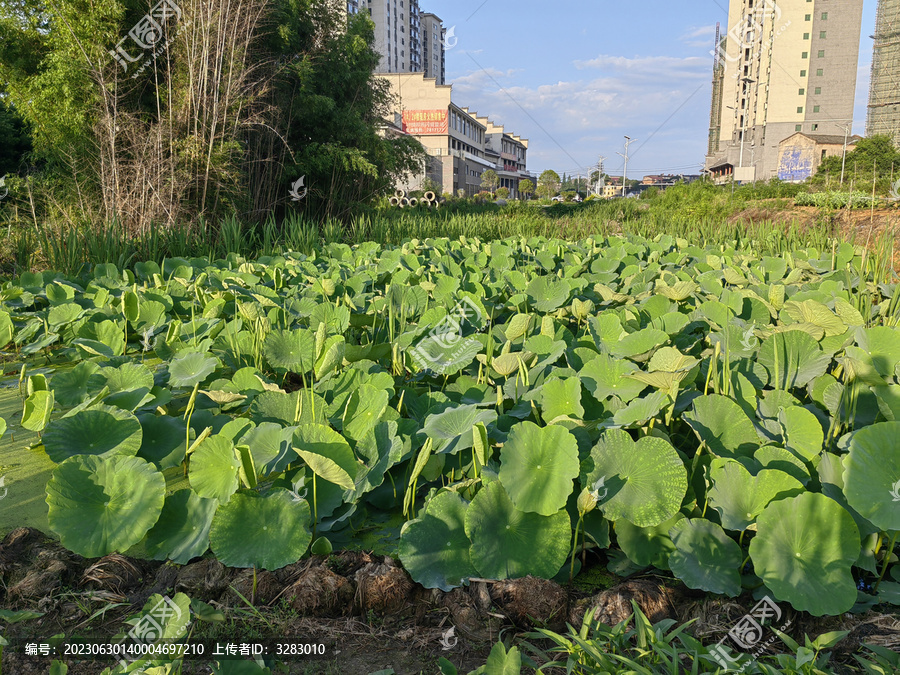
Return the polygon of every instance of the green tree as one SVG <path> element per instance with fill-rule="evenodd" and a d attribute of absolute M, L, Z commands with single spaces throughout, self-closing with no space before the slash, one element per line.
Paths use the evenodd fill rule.
<path fill-rule="evenodd" d="M 875 135 L 871 137 L 860 139 L 847 154 L 845 164 L 842 154 L 826 157 L 820 165 L 816 175 L 809 182 L 813 185 L 827 185 L 833 189 L 838 189 L 844 163 L 844 188 L 849 190 L 850 181 L 854 183 L 854 189 L 863 188 L 867 183 L 870 190 L 874 176 L 877 192 L 885 193 L 890 190 L 893 181 L 900 179 L 900 149 L 895 147 L 889 135 Z"/>
<path fill-rule="evenodd" d="M 561 184 L 561 180 L 559 176 L 555 171 L 549 169 L 542 172 L 538 180 L 537 191 L 538 196 L 546 198 L 551 198 L 557 195 Z"/>
<path fill-rule="evenodd" d="M 518 190 L 520 194 L 524 195 L 527 200 L 530 195 L 534 194 L 535 190 L 535 185 L 530 179 L 524 179 L 519 182 Z"/>
<path fill-rule="evenodd" d="M 482 174 L 481 188 L 482 187 L 488 190 L 493 194 L 494 190 L 498 187 L 500 180 L 496 172 L 492 169 L 487 169 Z"/>
<path fill-rule="evenodd" d="M 0 177 L 17 171 L 26 155 L 32 150 L 32 143 L 30 134 L 24 120 L 0 97 Z"/>
<path fill-rule="evenodd" d="M 509 196 L 509 189 L 505 187 L 499 187 L 496 192 L 497 197 L 501 199 L 507 199 Z"/>

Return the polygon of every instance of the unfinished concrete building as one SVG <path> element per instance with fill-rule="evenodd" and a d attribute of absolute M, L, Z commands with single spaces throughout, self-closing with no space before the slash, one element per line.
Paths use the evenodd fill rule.
<path fill-rule="evenodd" d="M 871 136 L 877 134 L 886 134 L 893 137 L 895 144 L 900 145 L 900 0 L 880 0 L 878 7 L 876 30 L 874 37 L 874 49 L 866 135 Z"/>

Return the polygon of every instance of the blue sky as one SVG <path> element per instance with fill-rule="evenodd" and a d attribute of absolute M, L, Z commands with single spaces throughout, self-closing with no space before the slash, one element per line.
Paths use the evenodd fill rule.
<path fill-rule="evenodd" d="M 453 102 L 483 114 L 530 141 L 528 168 L 537 173 L 546 168 L 576 174 L 606 155 L 605 171 L 621 175 L 624 134 L 637 140 L 631 145 L 628 176 L 635 178 L 652 173 L 698 173 L 706 154 L 711 93 L 712 55 L 716 22 L 727 32 L 727 0 L 696 0 L 678 3 L 660 0 L 625 1 L 521 0 L 420 0 L 420 9 L 437 14 L 454 34 L 448 41 L 446 80 L 454 85 Z M 864 133 L 868 91 L 877 0 L 865 0 L 854 132 Z"/>

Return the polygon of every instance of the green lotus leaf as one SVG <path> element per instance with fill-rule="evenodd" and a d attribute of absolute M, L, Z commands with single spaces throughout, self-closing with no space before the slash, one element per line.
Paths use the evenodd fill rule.
<path fill-rule="evenodd" d="M 21 421 L 21 426 L 26 429 L 38 432 L 42 431 L 47 425 L 54 407 L 55 401 L 53 392 L 44 390 L 35 391 L 26 398 L 24 405 L 24 409 Z"/>
<path fill-rule="evenodd" d="M 669 533 L 675 549 L 670 555 L 668 560 L 671 571 L 690 588 L 698 589 L 737 598 L 741 591 L 740 569 L 742 561 L 742 552 L 737 543 L 730 539 L 718 524 L 702 519 L 689 519 L 685 518 L 673 526 Z"/>
<path fill-rule="evenodd" d="M 447 592 L 460 586 L 469 578 L 478 575 L 469 555 L 470 542 L 465 532 L 465 516 L 468 503 L 456 492 L 443 492 L 431 499 L 420 517 L 405 524 L 402 529 L 399 546 L 399 557 L 412 579 L 426 588 L 437 588 Z"/>
<path fill-rule="evenodd" d="M 658 415 L 669 401 L 667 393 L 657 391 L 643 398 L 635 399 L 622 409 L 616 411 L 613 416 L 613 424 L 624 427 L 641 426 Z"/>
<path fill-rule="evenodd" d="M 825 433 L 818 419 L 813 413 L 806 409 L 798 406 L 792 406 L 781 411 L 779 415 L 779 421 L 785 429 L 785 446 L 807 460 L 813 460 L 823 451 Z"/>
<path fill-rule="evenodd" d="M 169 387 L 181 387 L 190 388 L 206 380 L 214 371 L 218 365 L 217 358 L 198 352 L 188 352 L 176 356 L 169 364 Z"/>
<path fill-rule="evenodd" d="M 456 454 L 463 450 L 471 448 L 473 444 L 473 426 L 479 423 L 489 425 L 497 421 L 497 413 L 492 410 L 486 410 L 474 405 L 451 407 L 439 413 L 427 415 L 422 429 L 426 435 L 435 442 L 435 453 L 443 453 Z"/>
<path fill-rule="evenodd" d="M 70 369 L 60 371 L 54 374 L 51 381 L 52 386 L 57 402 L 64 407 L 74 407 L 81 404 L 88 396 L 97 392 L 99 388 L 94 388 L 95 381 L 91 377 L 100 371 L 100 367 L 92 361 L 82 361 Z"/>
<path fill-rule="evenodd" d="M 754 477 L 738 460 L 714 460 L 710 470 L 710 479 L 714 483 L 709 492 L 709 505 L 719 512 L 723 526 L 729 530 L 742 531 L 752 524 L 768 505 L 772 501 L 795 496 L 804 492 L 805 488 L 797 479 L 782 471 L 775 469 L 763 469 Z"/>
<path fill-rule="evenodd" d="M 609 350 L 612 355 L 620 357 L 634 357 L 651 351 L 664 344 L 669 340 L 669 336 L 664 332 L 660 330 L 651 328 L 647 328 L 627 335 L 609 346 Z"/>
<path fill-rule="evenodd" d="M 133 390 L 143 388 L 148 391 L 154 387 L 154 376 L 148 367 L 139 363 L 126 363 L 114 368 L 102 368 L 99 375 L 105 380 L 102 384 L 98 382 L 93 388 L 97 390 L 101 389 L 103 385 L 108 386 L 111 393 Z"/>
<path fill-rule="evenodd" d="M 882 422 L 862 429 L 854 433 L 850 441 L 850 452 L 843 457 L 844 475 L 844 494 L 850 506 L 873 524 L 886 531 L 900 531 L 900 422 Z"/>
<path fill-rule="evenodd" d="M 234 451 L 234 447 L 231 441 L 221 436 L 210 436 L 203 441 L 191 455 L 188 476 L 191 487 L 200 497 L 217 500 L 221 503 L 226 503 L 239 487 L 239 473 L 241 465 Z"/>
<path fill-rule="evenodd" d="M 7 424 L 6 420 L 1 417 L 0 418 L 0 437 L 1 439 L 6 432 L 7 430 Z"/>
<path fill-rule="evenodd" d="M 12 341 L 15 332 L 13 324 L 9 314 L 6 311 L 0 310 L 0 348 L 4 348 Z"/>
<path fill-rule="evenodd" d="M 693 411 L 684 414 L 683 418 L 693 430 L 697 436 L 714 454 L 724 457 L 751 457 L 760 444 L 760 439 L 751 420 L 736 402 L 721 395 L 713 394 L 693 399 Z"/>
<path fill-rule="evenodd" d="M 277 570 L 302 558 L 311 542 L 312 536 L 309 528 L 310 518 L 310 506 L 305 500 L 293 498 L 287 490 L 277 489 L 264 496 L 254 492 L 235 493 L 228 502 L 219 506 L 214 516 L 209 536 L 211 548 L 217 559 L 225 565 L 233 567 Z"/>
<path fill-rule="evenodd" d="M 808 612 L 814 616 L 837 615 L 849 611 L 857 600 L 857 588 L 850 569 L 858 558 L 861 546 L 859 532 L 850 514 L 838 504 L 824 495 L 808 492 L 795 497 L 772 502 L 757 519 L 757 534 L 750 543 L 750 554 L 756 574 L 775 595 L 776 599 L 789 602 L 796 610 Z"/>
<path fill-rule="evenodd" d="M 900 361 L 900 332 L 894 327 L 879 326 L 871 328 L 860 329 L 857 334 L 857 342 L 860 348 L 871 356 L 873 364 L 879 373 L 884 377 L 893 377 L 896 368 Z"/>
<path fill-rule="evenodd" d="M 566 428 L 559 426 L 539 427 L 531 422 L 525 421 L 513 426 L 501 451 L 501 466 L 499 478 L 515 507 L 520 511 L 552 516 L 565 506 L 568 498 L 573 490 L 573 481 L 579 474 L 579 459 L 576 439 Z"/>
<path fill-rule="evenodd" d="M 465 532 L 471 542 L 470 559 L 481 576 L 494 579 L 516 578 L 531 575 L 547 579 L 553 578 L 565 562 L 568 554 L 571 535 L 571 521 L 564 509 L 549 517 L 517 510 L 500 482 L 494 480 L 477 494 L 467 509 L 465 519 Z"/>
<path fill-rule="evenodd" d="M 624 519 L 617 521 L 614 526 L 618 544 L 630 561 L 642 568 L 652 566 L 665 570 L 669 568 L 669 556 L 675 549 L 669 534 L 670 529 L 677 523 L 685 518 L 684 514 L 678 512 L 672 517 L 656 525 L 648 527 L 639 527 Z"/>
<path fill-rule="evenodd" d="M 49 310 L 47 318 L 47 323 L 54 331 L 75 321 L 84 314 L 84 309 L 75 303 L 54 306 Z"/>
<path fill-rule="evenodd" d="M 605 353 L 583 365 L 579 375 L 584 386 L 596 399 L 601 401 L 610 396 L 617 396 L 626 403 L 637 397 L 646 388 L 647 384 L 625 377 L 637 370 L 637 366 L 630 361 L 614 358 Z"/>
<path fill-rule="evenodd" d="M 105 455 L 109 454 L 136 455 L 142 445 L 142 430 L 140 422 L 132 413 L 116 407 L 99 404 L 77 412 L 73 415 L 53 420 L 48 424 L 42 438 L 45 450 L 52 461 L 59 463 L 70 457 L 77 455 Z"/>
<path fill-rule="evenodd" d="M 302 389 L 289 394 L 279 391 L 266 391 L 254 397 L 250 407 L 251 419 L 258 424 L 269 422 L 288 425 L 324 422 L 327 405 L 324 399 L 308 389 Z"/>
<path fill-rule="evenodd" d="M 561 416 L 568 416 L 574 418 L 581 418 L 584 414 L 584 409 L 581 403 L 581 380 L 577 377 L 563 378 L 554 378 L 544 384 L 541 391 L 541 404 L 543 420 L 548 423 Z"/>
<path fill-rule="evenodd" d="M 845 483 L 844 478 L 845 472 L 841 457 L 833 453 L 824 452 L 817 467 L 818 478 L 821 485 L 821 492 L 839 504 L 851 514 L 863 540 L 873 534 L 879 532 L 879 528 L 861 515 L 848 503 L 844 490 Z"/>
<path fill-rule="evenodd" d="M 299 374 L 309 372 L 315 366 L 315 355 L 316 347 L 315 336 L 312 331 L 304 329 L 273 331 L 266 336 L 263 348 L 266 358 L 273 367 L 280 368 Z"/>
<path fill-rule="evenodd" d="M 362 384 L 349 398 L 343 414 L 343 432 L 349 438 L 355 441 L 360 440 L 376 426 L 387 409 L 389 398 L 388 392 L 368 384 Z"/>
<path fill-rule="evenodd" d="M 795 330 L 774 334 L 765 340 L 760 347 L 757 357 L 759 363 L 766 367 L 770 375 L 773 386 L 782 391 L 804 386 L 825 373 L 831 362 L 831 357 L 823 353 L 816 340 L 804 332 Z"/>
<path fill-rule="evenodd" d="M 166 498 L 158 520 L 148 533 L 145 544 L 147 553 L 154 560 L 169 560 L 182 565 L 186 564 L 192 559 L 203 555 L 209 547 L 209 532 L 218 503 L 215 499 L 208 499 L 200 497 L 191 489 L 183 489 L 173 493 Z"/>
<path fill-rule="evenodd" d="M 249 446 L 257 472 L 259 476 L 266 476 L 271 473 L 283 471 L 297 456 L 291 445 L 293 433 L 293 428 L 284 428 L 276 423 L 264 422 L 245 433 L 240 439 L 240 444 Z"/>
<path fill-rule="evenodd" d="M 763 446 L 754 454 L 754 458 L 759 464 L 761 468 L 778 470 L 788 474 L 805 486 L 811 478 L 809 470 L 803 460 L 787 449 L 776 446 Z"/>
<path fill-rule="evenodd" d="M 545 276 L 534 277 L 527 287 L 526 292 L 534 309 L 542 313 L 552 312 L 567 303 L 570 293 L 570 288 L 568 284 L 558 279 Z"/>
<path fill-rule="evenodd" d="M 331 336 L 325 343 L 315 364 L 315 375 L 317 379 L 320 379 L 334 370 L 340 367 L 343 362 L 346 341 L 343 336 Z"/>
<path fill-rule="evenodd" d="M 58 535 L 64 547 L 88 559 L 126 550 L 141 540 L 158 519 L 165 501 L 165 478 L 153 466 L 139 458 L 115 454 L 104 457 L 81 455 L 68 458 L 55 468 L 47 485 L 48 522 L 52 531 Z"/>
<path fill-rule="evenodd" d="M 447 376 L 457 373 L 470 364 L 483 349 L 483 344 L 476 339 L 469 337 L 455 339 L 449 343 L 443 336 L 437 336 L 429 334 L 415 344 L 414 348 L 409 352 L 413 361 L 419 368 L 433 371 L 441 375 Z"/>
<path fill-rule="evenodd" d="M 352 490 L 355 486 L 354 481 L 360 466 L 348 442 L 337 432 L 324 425 L 307 424 L 300 426 L 295 430 L 292 441 L 294 450 L 317 476 L 346 490 Z"/>
<path fill-rule="evenodd" d="M 137 455 L 157 466 L 160 471 L 180 465 L 184 459 L 187 448 L 187 425 L 181 418 L 165 415 L 145 414 L 138 417 L 142 430 L 142 443 Z"/>
<path fill-rule="evenodd" d="M 640 527 L 651 527 L 663 522 L 678 512 L 687 490 L 687 474 L 684 464 L 670 443 L 658 437 L 643 437 L 636 444 L 629 434 L 622 430 L 607 430 L 591 451 L 592 469 L 587 476 L 586 484 L 595 485 L 602 479 L 609 492 L 605 501 L 601 500 L 600 507 L 607 519 L 614 521 L 623 518 Z"/>

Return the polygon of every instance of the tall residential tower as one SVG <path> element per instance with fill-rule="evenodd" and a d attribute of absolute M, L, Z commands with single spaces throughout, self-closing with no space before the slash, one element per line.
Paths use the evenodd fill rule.
<path fill-rule="evenodd" d="M 367 10 L 375 25 L 375 49 L 383 56 L 375 72 L 382 73 L 408 72 L 413 73 L 425 72 L 427 77 L 435 77 L 438 84 L 444 84 L 444 34 L 440 19 L 433 14 L 420 12 L 419 0 L 358 0 L 360 12 Z"/>
<path fill-rule="evenodd" d="M 871 84 L 866 135 L 887 134 L 893 137 L 895 144 L 900 145 L 900 0 L 880 0 L 878 7 L 873 59 Z"/>
<path fill-rule="evenodd" d="M 713 117 L 710 132 L 710 147 L 705 168 L 716 178 L 722 180 L 733 178 L 738 181 L 765 180 L 779 175 L 784 141 L 797 133 L 829 140 L 848 137 L 852 126 L 862 18 L 862 2 L 858 0 L 730 0 L 729 29 L 717 47 L 716 79 L 721 86 L 714 88 Z"/>

